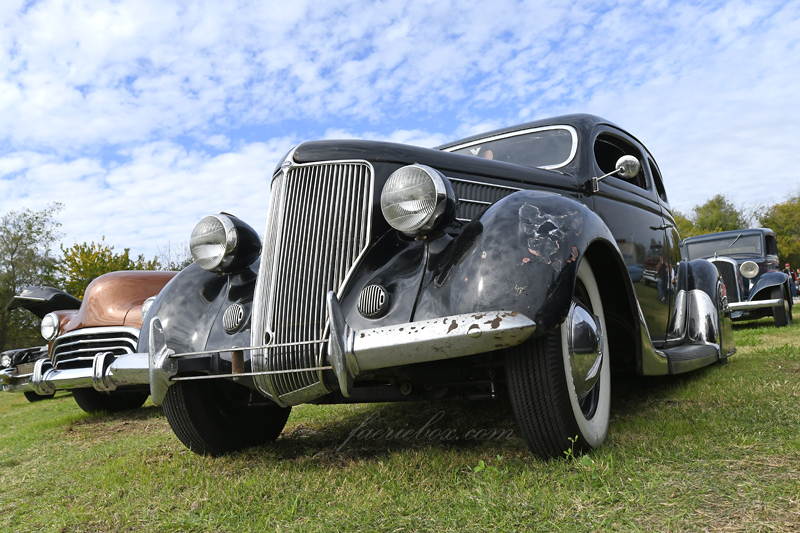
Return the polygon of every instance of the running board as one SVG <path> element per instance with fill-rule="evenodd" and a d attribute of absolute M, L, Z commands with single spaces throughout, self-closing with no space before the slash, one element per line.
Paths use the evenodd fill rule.
<path fill-rule="evenodd" d="M 685 345 L 661 350 L 667 357 L 670 374 L 679 374 L 692 371 L 716 362 L 720 359 L 719 348 L 716 344 L 703 344 L 701 345 Z"/>

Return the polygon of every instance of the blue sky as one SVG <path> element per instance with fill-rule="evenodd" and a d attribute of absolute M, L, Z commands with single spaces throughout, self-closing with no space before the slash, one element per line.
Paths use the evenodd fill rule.
<path fill-rule="evenodd" d="M 394 1 L 289 2 L 39 1 L 4 0 L 0 5 L 0 213 L 24 207 L 37 210 L 56 200 L 65 204 L 60 216 L 66 243 L 101 240 L 151 256 L 161 249 L 187 241 L 193 225 L 206 213 L 234 212 L 261 232 L 266 219 L 269 174 L 280 156 L 298 141 L 320 138 L 361 137 L 431 146 L 481 131 L 565 113 L 586 112 L 600 115 L 628 129 L 648 146 L 661 167 L 673 207 L 685 211 L 720 191 L 742 206 L 779 202 L 800 186 L 796 160 L 800 103 L 800 2 L 697 2 L 635 1 L 628 2 Z"/>

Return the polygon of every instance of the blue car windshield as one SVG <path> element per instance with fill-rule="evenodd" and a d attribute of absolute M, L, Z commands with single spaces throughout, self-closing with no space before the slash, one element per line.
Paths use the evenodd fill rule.
<path fill-rule="evenodd" d="M 557 127 L 525 133 L 516 132 L 487 138 L 483 140 L 473 141 L 459 147 L 446 150 L 455 153 L 507 162 L 534 168 L 556 168 L 564 165 L 572 159 L 576 150 L 577 140 L 572 131 L 564 127 Z"/>
<path fill-rule="evenodd" d="M 686 253 L 689 260 L 714 257 L 714 255 L 723 256 L 743 254 L 752 255 L 763 255 L 762 236 L 757 234 L 747 235 L 737 234 L 733 234 L 720 239 L 706 240 L 686 243 Z"/>

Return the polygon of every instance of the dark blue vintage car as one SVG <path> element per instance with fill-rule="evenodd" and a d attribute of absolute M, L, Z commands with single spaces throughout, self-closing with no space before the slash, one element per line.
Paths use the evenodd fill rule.
<path fill-rule="evenodd" d="M 711 260 L 717 267 L 726 285 L 728 304 L 731 312 L 732 320 L 751 320 L 773 315 L 776 326 L 781 327 L 791 324 L 793 302 L 789 276 L 779 269 L 777 238 L 774 232 L 766 227 L 751 229 L 728 231 L 687 238 L 683 243 L 686 256 L 689 260 L 703 258 Z"/>
<path fill-rule="evenodd" d="M 644 375 L 678 374 L 724 360 L 735 351 L 718 270 L 707 260 L 680 262 L 679 239 L 656 161 L 638 140 L 610 122 L 591 115 L 572 115 L 534 122 L 475 136 L 433 149 L 358 140 L 305 142 L 291 149 L 276 167 L 268 188 L 242 190 L 269 203 L 264 243 L 250 226 L 230 214 L 210 215 L 196 225 L 189 244 L 196 262 L 170 281 L 149 309 L 137 351 L 148 352 L 152 401 L 162 405 L 172 429 L 183 443 L 197 453 L 220 454 L 277 439 L 293 406 L 302 403 L 345 403 L 510 397 L 522 435 L 534 454 L 559 458 L 577 435 L 576 449 L 587 450 L 603 444 L 609 427 L 611 373 L 628 368 Z M 658 283 L 640 283 L 646 256 L 657 248 Z"/>

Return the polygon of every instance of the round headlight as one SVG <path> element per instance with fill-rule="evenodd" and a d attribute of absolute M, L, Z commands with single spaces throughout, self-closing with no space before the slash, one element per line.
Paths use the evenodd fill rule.
<path fill-rule="evenodd" d="M 155 296 L 151 296 L 144 301 L 142 305 L 141 312 L 142 322 L 144 323 L 146 317 L 156 297 Z"/>
<path fill-rule="evenodd" d="M 10 367 L 12 363 L 10 355 L 4 354 L 0 357 L 0 367 L 5 368 Z"/>
<path fill-rule="evenodd" d="M 48 341 L 52 341 L 58 335 L 59 329 L 59 319 L 54 313 L 50 313 L 45 315 L 42 321 L 41 326 L 41 333 L 44 338 Z"/>
<path fill-rule="evenodd" d="M 432 167 L 416 164 L 398 169 L 386 181 L 381 194 L 381 210 L 388 223 L 394 228 L 404 233 L 417 234 L 424 233 L 436 227 L 446 213 L 455 211 L 455 197 L 448 180 Z"/>
<path fill-rule="evenodd" d="M 194 260 L 203 269 L 215 272 L 234 272 L 253 263 L 260 253 L 261 245 L 258 235 L 251 227 L 234 216 L 224 213 L 204 217 L 195 227 L 190 238 L 190 250 Z"/>
<path fill-rule="evenodd" d="M 234 226 L 226 216 L 211 215 L 204 218 L 195 226 L 190 238 L 190 250 L 195 262 L 204 269 L 212 271 L 222 266 L 227 256 L 235 250 L 237 243 L 237 236 Z"/>
<path fill-rule="evenodd" d="M 751 261 L 746 261 L 740 265 L 740 270 L 741 274 L 746 278 L 751 279 L 757 276 L 759 272 L 759 267 L 755 262 Z"/>

